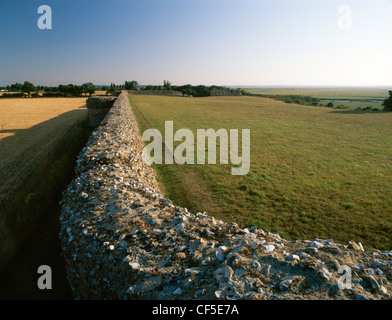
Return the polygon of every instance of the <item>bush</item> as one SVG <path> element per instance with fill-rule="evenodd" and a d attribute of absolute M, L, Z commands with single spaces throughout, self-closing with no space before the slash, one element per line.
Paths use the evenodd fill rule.
<path fill-rule="evenodd" d="M 61 92 L 44 92 L 43 95 L 43 97 L 66 97 L 66 94 Z"/>
<path fill-rule="evenodd" d="M 334 109 L 348 109 L 350 108 L 343 105 L 338 105 L 340 106 L 335 106 Z"/>
<path fill-rule="evenodd" d="M 384 100 L 383 104 L 384 108 L 383 110 L 386 111 L 392 111 L 392 91 L 389 91 L 390 98 L 389 96 L 389 98 Z"/>
<path fill-rule="evenodd" d="M 24 94 L 22 93 L 5 93 L 0 97 L 7 98 L 19 98 L 24 97 Z"/>

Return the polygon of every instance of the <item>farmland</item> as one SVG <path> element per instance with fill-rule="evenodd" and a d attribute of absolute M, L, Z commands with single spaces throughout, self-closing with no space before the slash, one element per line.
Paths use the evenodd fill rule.
<path fill-rule="evenodd" d="M 333 88 L 324 87 L 326 88 L 263 88 L 247 88 L 246 91 L 253 94 L 284 95 L 295 95 L 310 96 L 319 98 L 324 105 L 330 102 L 334 102 L 335 105 L 343 105 L 351 109 L 371 107 L 374 108 L 382 109 L 382 101 L 388 97 L 388 88 Z"/>
<path fill-rule="evenodd" d="M 5 288 L 0 290 L 0 296 L 9 297 L 14 291 L 23 296 L 28 296 L 27 288 L 37 294 L 36 278 L 31 278 L 36 270 L 32 272 L 31 267 L 40 264 L 38 260 L 45 261 L 57 269 L 58 275 L 61 275 L 62 262 L 58 253 L 58 203 L 62 191 L 73 176 L 75 159 L 78 153 L 85 144 L 91 130 L 88 126 L 85 98 L 29 98 L 22 99 L 0 99 L 0 106 L 0 206 L 0 279 Z M 23 281 L 20 289 L 14 284 Z M 6 281 L 11 281 L 8 285 Z"/>
<path fill-rule="evenodd" d="M 0 111 L 1 115 L 0 122 L 0 181 L 2 181 L 0 188 L 0 194 L 3 195 L 11 191 L 10 188 L 14 187 L 20 183 L 42 159 L 72 125 L 87 114 L 85 103 L 86 98 L 47 98 L 43 99 L 4 99 L 0 100 Z"/>
<path fill-rule="evenodd" d="M 143 96 L 131 96 L 130 101 L 142 132 L 148 128 L 157 128 L 164 134 L 164 121 L 174 121 L 174 131 L 186 127 L 194 132 L 198 129 L 251 129 L 251 165 L 249 173 L 243 176 L 231 176 L 231 165 L 155 165 L 164 193 L 176 203 L 186 207 L 193 212 L 205 211 L 224 221 L 235 221 L 241 226 L 255 225 L 267 231 L 279 233 L 283 238 L 294 239 L 332 238 L 342 243 L 352 240 L 362 242 L 365 247 L 388 248 L 392 247 L 392 202 L 390 195 L 392 184 L 392 159 L 391 113 L 353 111 L 295 105 L 260 97 L 217 97 L 193 98 Z"/>

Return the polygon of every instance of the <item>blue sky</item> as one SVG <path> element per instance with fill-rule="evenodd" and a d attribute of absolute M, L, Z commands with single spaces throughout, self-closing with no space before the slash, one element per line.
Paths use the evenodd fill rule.
<path fill-rule="evenodd" d="M 126 80 L 136 80 L 141 84 L 162 84 L 165 79 L 175 84 L 238 85 L 280 85 L 385 86 L 392 85 L 392 18 L 392 0 L 172 0 L 82 0 L 0 0 L 0 86 L 27 80 L 39 85 L 78 84 L 91 81 L 96 84 L 122 83 Z M 40 5 L 49 5 L 52 9 L 53 30 L 40 30 L 36 24 L 40 16 L 37 12 Z M 338 10 L 341 5 L 348 5 L 352 13 L 352 29 L 339 28 L 338 21 L 342 17 Z"/>

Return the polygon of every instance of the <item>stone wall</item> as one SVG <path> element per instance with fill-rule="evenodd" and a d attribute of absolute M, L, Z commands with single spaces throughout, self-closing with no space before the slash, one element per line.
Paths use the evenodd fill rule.
<path fill-rule="evenodd" d="M 116 98 L 114 97 L 98 96 L 94 96 L 96 97 L 91 97 L 87 99 L 86 104 L 88 112 L 89 122 L 90 126 L 96 127 L 97 126 L 101 123 L 112 106 Z"/>
<path fill-rule="evenodd" d="M 234 91 L 230 91 L 225 89 L 215 89 L 210 91 L 211 96 L 242 96 L 242 94 L 241 90 L 238 89 Z"/>
<path fill-rule="evenodd" d="M 364 251 L 361 244 L 352 242 L 346 245 L 335 243 L 332 239 L 324 240 L 320 239 L 288 241 L 279 236 L 254 227 L 242 229 L 235 223 L 226 223 L 204 213 L 191 213 L 185 208 L 177 206 L 164 196 L 160 190 L 154 170 L 142 160 L 142 152 L 144 145 L 139 133 L 138 127 L 127 98 L 127 92 L 122 92 L 101 124 L 92 134 L 88 143 L 79 156 L 76 169 L 77 176 L 64 193 L 60 218 L 61 226 L 60 234 L 69 282 L 77 299 L 282 299 L 391 299 L 392 251 Z M 338 286 L 339 268 L 344 265 L 351 267 L 353 288 L 341 290 Z"/>

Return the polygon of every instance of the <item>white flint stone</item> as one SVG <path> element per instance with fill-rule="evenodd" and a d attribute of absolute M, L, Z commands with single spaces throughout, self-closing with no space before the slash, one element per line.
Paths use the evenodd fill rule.
<path fill-rule="evenodd" d="M 181 288 L 177 288 L 174 292 L 173 290 L 173 295 L 181 295 L 182 293 L 182 289 Z"/>
<path fill-rule="evenodd" d="M 262 244 L 261 249 L 268 253 L 273 251 L 275 250 L 275 246 L 273 245 L 263 245 Z"/>
<path fill-rule="evenodd" d="M 140 269 L 140 264 L 135 262 L 130 262 L 129 265 L 133 270 L 137 270 Z"/>
<path fill-rule="evenodd" d="M 319 249 L 324 247 L 324 244 L 318 241 L 314 241 L 310 243 L 309 247 L 313 247 Z"/>

